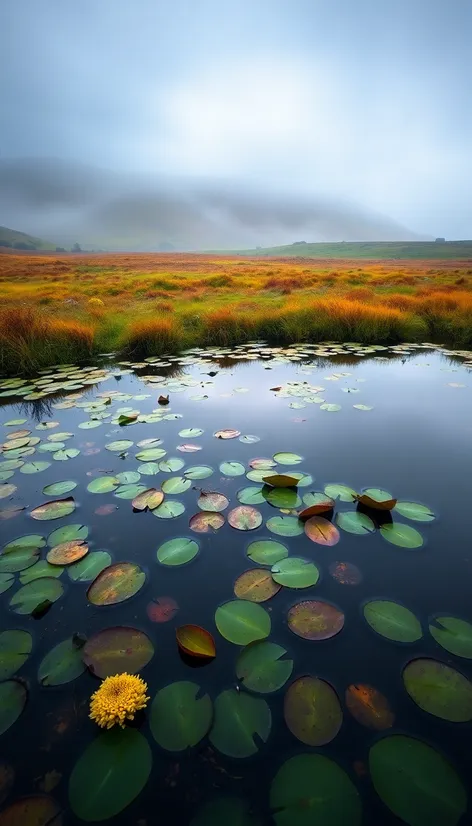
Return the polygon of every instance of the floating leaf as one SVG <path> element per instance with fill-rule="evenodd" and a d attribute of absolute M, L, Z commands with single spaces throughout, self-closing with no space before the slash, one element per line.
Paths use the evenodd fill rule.
<path fill-rule="evenodd" d="M 176 472 L 180 470 L 185 466 L 185 462 L 179 458 L 174 458 L 170 458 L 159 462 L 159 468 L 162 472 L 171 473 Z"/>
<path fill-rule="evenodd" d="M 123 485 L 118 488 L 115 493 L 115 496 L 121 499 L 128 500 L 134 500 L 140 494 L 146 491 L 146 486 L 141 484 L 126 484 L 128 485 Z"/>
<path fill-rule="evenodd" d="M 160 471 L 160 463 L 152 462 L 148 462 L 147 464 L 143 464 L 138 466 L 138 471 L 140 475 L 150 476 L 157 475 Z"/>
<path fill-rule="evenodd" d="M 276 488 L 295 488 L 298 484 L 298 479 L 292 476 L 284 474 L 269 474 L 263 478 L 265 485 Z"/>
<path fill-rule="evenodd" d="M 365 684 L 352 684 L 346 689 L 345 698 L 347 708 L 359 723 L 369 728 L 379 731 L 387 729 L 392 727 L 395 719 L 387 699 L 377 689 Z"/>
<path fill-rule="evenodd" d="M 151 449 L 146 449 L 136 454 L 136 458 L 138 461 L 146 463 L 147 462 L 156 461 L 162 459 L 166 454 L 166 450 L 159 448 L 149 448 Z"/>
<path fill-rule="evenodd" d="M 301 500 L 295 488 L 281 488 L 265 486 L 263 489 L 264 500 L 274 507 L 282 509 L 292 509 L 301 505 Z"/>
<path fill-rule="evenodd" d="M 320 404 L 320 409 L 325 410 L 328 412 L 337 412 L 341 409 L 341 405 L 337 404 L 327 403 L 324 403 Z"/>
<path fill-rule="evenodd" d="M 343 530 L 351 534 L 364 535 L 375 532 L 375 525 L 368 515 L 360 511 L 348 511 L 336 513 L 336 524 Z"/>
<path fill-rule="evenodd" d="M 332 604 L 320 600 L 316 601 L 304 601 L 296 604 L 289 610 L 287 619 L 290 630 L 302 638 L 310 640 L 323 640 L 331 638 L 340 632 L 344 625 L 344 614 Z"/>
<path fill-rule="evenodd" d="M 119 673 L 137 674 L 149 663 L 154 654 L 154 647 L 149 637 L 143 632 L 135 628 L 122 626 L 104 628 L 87 640 L 82 650 L 81 655 L 85 664 L 94 675 L 102 679 Z"/>
<path fill-rule="evenodd" d="M 183 438 L 195 438 L 203 435 L 204 432 L 205 431 L 199 428 L 189 428 L 179 431 L 178 435 Z"/>
<path fill-rule="evenodd" d="M 190 529 L 198 533 L 210 533 L 215 532 L 223 526 L 225 522 L 225 518 L 222 514 L 214 512 L 209 512 L 201 511 L 193 516 L 190 520 L 189 525 Z"/>
<path fill-rule="evenodd" d="M 137 564 L 129 562 L 119 562 L 111 565 L 103 570 L 96 578 L 89 587 L 87 593 L 88 600 L 93 604 L 99 606 L 115 604 L 125 601 L 135 595 L 141 588 L 144 584 L 146 578 L 145 574 Z"/>
<path fill-rule="evenodd" d="M 9 630 L 0 632 L 0 682 L 8 679 L 17 673 L 27 660 L 32 650 L 32 637 L 29 632 L 21 630 Z"/>
<path fill-rule="evenodd" d="M 51 466 L 51 462 L 41 461 L 35 461 L 37 462 L 24 463 L 20 469 L 20 473 L 27 474 L 31 475 L 45 470 Z"/>
<path fill-rule="evenodd" d="M 109 493 L 115 491 L 120 485 L 120 481 L 117 477 L 111 476 L 101 476 L 94 479 L 87 485 L 87 489 L 90 493 L 99 494 Z"/>
<path fill-rule="evenodd" d="M 262 523 L 262 516 L 259 511 L 251 506 L 242 505 L 235 508 L 228 513 L 227 519 L 229 524 L 235 529 L 244 531 L 253 530 L 259 527 Z"/>
<path fill-rule="evenodd" d="M 271 642 L 262 641 L 252 643 L 243 650 L 236 661 L 236 676 L 243 684 L 245 688 L 258 693 L 271 693 L 280 689 L 290 677 L 293 669 L 293 660 L 289 659 L 285 660 L 281 658 L 288 652 L 283 647 Z"/>
<path fill-rule="evenodd" d="M 237 495 L 238 501 L 245 505 L 257 505 L 262 504 L 266 501 L 264 496 L 262 492 L 262 487 L 248 486 L 238 491 Z"/>
<path fill-rule="evenodd" d="M 437 616 L 430 621 L 429 626 L 430 633 L 436 641 L 445 649 L 451 653 L 468 659 L 472 659 L 472 625 L 465 621 L 455 617 L 447 616 Z"/>
<path fill-rule="evenodd" d="M 153 510 L 163 502 L 164 498 L 163 492 L 154 488 L 151 488 L 140 493 L 137 497 L 132 500 L 132 505 L 133 509 L 138 511 Z"/>
<path fill-rule="evenodd" d="M 232 429 L 225 429 L 214 432 L 214 436 L 219 439 L 231 439 L 239 437 L 241 435 L 239 431 Z"/>
<path fill-rule="evenodd" d="M 403 680 L 408 694 L 421 709 L 443 719 L 453 722 L 467 722 L 472 720 L 472 684 L 464 675 L 442 662 L 425 658 L 419 658 L 409 662 L 403 671 Z"/>
<path fill-rule="evenodd" d="M 272 719 L 269 707 L 264 699 L 254 697 L 243 692 L 239 692 L 233 689 L 223 691 L 216 699 L 214 723 L 209 736 L 210 741 L 217 750 L 228 756 L 236 758 L 246 758 L 258 752 L 258 740 L 266 742 L 271 731 Z"/>
<path fill-rule="evenodd" d="M 176 629 L 176 637 L 178 645 L 182 652 L 191 657 L 210 659 L 214 658 L 216 654 L 215 642 L 211 634 L 206 630 L 197 625 L 187 624 Z"/>
<path fill-rule="evenodd" d="M 111 564 L 111 555 L 105 551 L 95 551 L 87 554 L 87 556 L 71 565 L 67 569 L 68 575 L 72 581 L 81 582 L 91 582 L 97 577 L 99 573 Z"/>
<path fill-rule="evenodd" d="M 227 476 L 234 477 L 244 475 L 245 471 L 245 467 L 241 463 L 234 461 L 228 461 L 220 464 L 219 469 L 221 473 Z"/>
<path fill-rule="evenodd" d="M 17 490 L 17 486 L 11 483 L 6 484 L 0 484 L 0 499 L 4 499 L 12 495 Z"/>
<path fill-rule="evenodd" d="M 393 498 L 390 493 L 381 489 L 371 488 L 367 488 L 357 497 L 360 504 L 364 505 L 364 507 L 380 510 L 389 511 L 395 507 L 397 500 Z"/>
<path fill-rule="evenodd" d="M 335 526 L 326 519 L 320 516 L 313 516 L 304 523 L 304 530 L 309 539 L 318 544 L 326 546 L 333 546 L 339 542 L 340 536 L 339 532 Z"/>
<path fill-rule="evenodd" d="M 123 729 L 116 727 L 101 734 L 90 743 L 75 765 L 69 781 L 69 800 L 72 810 L 77 817 L 86 821 L 99 821 L 114 817 L 131 803 L 139 794 L 147 783 L 152 767 L 152 753 L 146 738 L 138 731 L 132 728 Z"/>
<path fill-rule="evenodd" d="M 180 451 L 181 452 L 188 453 L 197 452 L 201 450 L 203 446 L 189 443 L 185 443 L 185 444 L 178 445 L 176 449 Z"/>
<path fill-rule="evenodd" d="M 310 676 L 303 676 L 290 685 L 286 693 L 284 703 L 284 718 L 289 729 L 295 737 L 307 745 L 319 747 L 332 741 L 340 729 L 343 717 L 341 706 L 337 694 L 330 684 L 323 680 Z"/>
<path fill-rule="evenodd" d="M 281 560 L 272 566 L 271 571 L 272 576 L 275 582 L 283 586 L 291 588 L 305 588 L 315 585 L 319 579 L 319 570 L 315 564 L 309 560 L 295 557 L 290 557 Z"/>
<path fill-rule="evenodd" d="M 19 579 L 22 585 L 37 579 L 47 577 L 52 577 L 59 578 L 62 574 L 65 568 L 49 564 L 46 560 L 40 560 L 31 567 L 21 573 Z"/>
<path fill-rule="evenodd" d="M 381 536 L 391 544 L 401 547 L 411 549 L 421 548 L 424 543 L 423 537 L 417 530 L 410 526 L 399 522 L 393 522 L 393 523 L 381 525 L 380 530 Z"/>
<path fill-rule="evenodd" d="M 71 540 L 59 544 L 52 548 L 47 554 L 47 561 L 52 565 L 65 566 L 76 562 L 84 557 L 88 552 L 88 544 L 83 540 Z"/>
<path fill-rule="evenodd" d="M 140 478 L 140 473 L 136 471 L 127 471 L 116 474 L 116 478 L 120 483 L 122 485 L 130 485 L 139 482 Z"/>
<path fill-rule="evenodd" d="M 287 760 L 275 775 L 270 792 L 270 804 L 276 826 L 313 826 L 318 823 L 322 826 L 360 826 L 362 818 L 362 805 L 358 791 L 344 770 L 339 767 L 333 760 L 319 754 L 301 754 Z"/>
<path fill-rule="evenodd" d="M 409 643 L 417 641 L 423 637 L 421 626 L 418 620 L 410 610 L 399 604 L 393 601 L 383 600 L 374 600 L 369 602 L 365 605 L 363 610 L 364 616 L 368 623 L 376 632 L 390 640 L 398 642 L 405 642 Z"/>
<path fill-rule="evenodd" d="M 304 525 L 297 517 L 287 516 L 275 516 L 268 519 L 266 523 L 268 530 L 275 534 L 282 536 L 296 536 L 303 533 Z"/>
<path fill-rule="evenodd" d="M 213 474 L 213 468 L 206 466 L 195 466 L 187 468 L 184 474 L 185 478 L 195 480 L 207 478 Z"/>
<path fill-rule="evenodd" d="M 362 580 L 362 575 L 360 570 L 352 563 L 335 561 L 329 567 L 329 571 L 332 577 L 338 582 L 343 585 L 358 585 Z"/>
<path fill-rule="evenodd" d="M 167 519 L 175 518 L 183 514 L 185 510 L 185 506 L 182 502 L 174 500 L 169 500 L 163 502 L 160 506 L 152 511 L 152 514 L 158 518 Z"/>
<path fill-rule="evenodd" d="M 7 731 L 16 721 L 22 712 L 26 703 L 27 697 L 27 689 L 23 684 L 17 680 L 8 680 L 0 684 L 0 735 Z M 1 814 L 0 816 L 0 825 L 1 823 Z"/>
<path fill-rule="evenodd" d="M 153 622 L 163 623 L 172 619 L 177 614 L 179 607 L 177 603 L 171 597 L 167 597 L 156 597 L 147 605 L 147 617 Z"/>
<path fill-rule="evenodd" d="M 436 517 L 429 507 L 417 503 L 397 501 L 395 508 L 396 511 L 406 518 L 416 521 L 425 522 L 433 521 Z"/>
<path fill-rule="evenodd" d="M 58 482 L 45 486 L 42 491 L 43 495 L 59 496 L 72 491 L 77 487 L 77 482 L 68 480 L 64 481 Z"/>
<path fill-rule="evenodd" d="M 53 452 L 53 459 L 57 461 L 66 461 L 76 457 L 80 454 L 80 450 L 75 448 L 67 448 L 63 449 Z"/>
<path fill-rule="evenodd" d="M 202 510 L 212 512 L 220 512 L 229 506 L 229 500 L 224 495 L 214 491 L 208 491 L 202 490 L 197 503 Z"/>
<path fill-rule="evenodd" d="M 190 826 L 220 826 L 225 823 L 225 826 L 261 826 L 259 819 L 255 816 L 249 813 L 249 804 L 246 802 L 235 797 L 221 797 L 210 801 L 204 805 L 190 822 Z"/>
<path fill-rule="evenodd" d="M 274 461 L 279 464 L 286 465 L 297 465 L 303 461 L 303 457 L 302 457 L 295 453 L 285 452 L 278 452 L 273 457 Z"/>
<path fill-rule="evenodd" d="M 36 794 L 19 798 L 7 806 L 0 814 L 0 822 L 1 826 L 61 826 L 62 820 L 62 811 L 60 806 L 50 797 L 44 794 Z"/>
<path fill-rule="evenodd" d="M 213 713 L 212 703 L 208 694 L 199 695 L 201 690 L 199 685 L 188 681 L 179 681 L 169 685 L 157 692 L 150 709 L 150 725 L 152 734 L 157 743 L 163 748 L 169 751 L 178 752 L 197 745 L 207 733 L 212 723 Z"/>
<path fill-rule="evenodd" d="M 52 520 L 68 516 L 75 510 L 76 504 L 73 497 L 68 497 L 66 498 L 47 502 L 31 511 L 30 516 L 34 519 L 40 521 Z"/>
<path fill-rule="evenodd" d="M 79 539 L 87 539 L 89 531 L 87 526 L 79 524 L 71 524 L 55 530 L 48 537 L 47 543 L 51 548 L 63 542 Z"/>
<path fill-rule="evenodd" d="M 15 613 L 24 615 L 28 614 L 32 614 L 42 607 L 46 604 L 51 604 L 58 600 L 62 595 L 64 591 L 63 585 L 58 579 L 45 577 L 33 581 L 21 587 L 12 597 L 9 604 L 12 609 Z"/>
<path fill-rule="evenodd" d="M 371 411 L 373 408 L 374 407 L 362 404 L 355 404 L 354 403 L 353 408 L 363 411 Z"/>
<path fill-rule="evenodd" d="M 379 740 L 371 747 L 369 755 L 369 770 L 375 790 L 386 806 L 400 819 L 411 826 L 456 826 L 467 808 L 467 793 L 458 776 L 447 760 L 432 747 L 415 738 L 402 735 L 392 735 Z"/>
<path fill-rule="evenodd" d="M 38 681 L 45 686 L 53 686 L 62 685 L 70 682 L 80 676 L 85 670 L 85 666 L 82 661 L 82 650 L 83 642 L 79 639 L 72 637 L 56 645 L 43 659 L 40 664 L 38 672 Z"/>
<path fill-rule="evenodd" d="M 130 440 L 118 440 L 108 443 L 105 447 L 106 449 L 112 452 L 122 453 L 128 450 L 133 446 L 134 442 Z"/>
<path fill-rule="evenodd" d="M 227 640 L 237 645 L 247 645 L 256 640 L 264 639 L 270 634 L 271 620 L 266 610 L 256 603 L 245 600 L 233 600 L 217 608 L 215 615 L 215 622 L 219 632 Z"/>
<path fill-rule="evenodd" d="M 255 458 L 249 461 L 249 465 L 252 469 L 257 470 L 267 470 L 275 467 L 276 463 L 272 459 L 266 458 Z"/>
<path fill-rule="evenodd" d="M 263 602 L 268 600 L 274 596 L 280 590 L 281 586 L 276 583 L 272 577 L 271 573 L 265 569 L 250 569 L 239 576 L 234 585 L 234 592 L 236 597 L 254 602 Z"/>
<path fill-rule="evenodd" d="M 26 535 L 10 542 L 4 547 L 0 556 L 0 572 L 5 573 L 13 573 L 27 569 L 36 563 L 39 557 L 39 549 L 45 545 L 45 541 L 43 537 L 38 535 Z"/>
<path fill-rule="evenodd" d="M 169 566 L 176 566 L 184 564 L 192 560 L 198 554 L 199 548 L 198 543 L 185 537 L 180 537 L 169 540 L 162 544 L 157 551 L 157 558 L 160 563 Z"/>
<path fill-rule="evenodd" d="M 321 491 L 312 491 L 303 495 L 303 501 L 307 507 L 298 517 L 304 521 L 312 516 L 332 511 L 335 505 L 335 501 L 325 493 Z"/>
<path fill-rule="evenodd" d="M 8 589 L 14 585 L 15 579 L 13 573 L 0 573 L 0 594 L 5 593 Z"/>
<path fill-rule="evenodd" d="M 280 560 L 288 557 L 288 551 L 287 547 L 277 541 L 268 539 L 269 540 L 261 540 L 253 542 L 249 545 L 246 552 L 249 559 L 256 563 L 271 566 Z"/>

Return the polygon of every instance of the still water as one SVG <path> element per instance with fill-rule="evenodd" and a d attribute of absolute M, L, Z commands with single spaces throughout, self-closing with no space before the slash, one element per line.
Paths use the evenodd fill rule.
<path fill-rule="evenodd" d="M 472 354 L 432 347 L 374 348 L 330 344 L 275 349 L 256 343 L 233 350 L 198 350 L 136 364 L 105 357 L 96 365 L 64 366 L 27 379 L 1 382 L 0 530 L 1 534 L 0 671 L 6 698 L 1 712 L 0 826 L 58 826 L 99 820 L 135 826 L 266 826 L 342 826 L 407 823 L 434 826 L 470 823 L 472 684 L 472 625 L 470 528 L 472 436 Z M 148 685 L 149 705 L 129 724 L 139 741 L 111 738 L 89 719 L 89 700 L 101 682 L 82 662 L 87 639 L 119 625 L 143 632 L 148 651 L 138 673 Z M 102 567 L 126 561 L 140 568 L 132 597 L 108 606 L 89 598 L 88 589 Z M 200 626 L 214 637 L 216 656 L 206 660 L 180 653 L 175 630 L 188 624 Z M 256 611 L 240 615 L 234 587 L 241 573 L 257 568 L 276 593 L 261 603 L 256 589 L 238 590 Z M 50 569 L 45 556 L 60 541 L 80 538 L 89 544 L 83 561 Z M 208 532 L 197 532 L 192 517 L 205 507 L 205 491 L 222 493 L 220 518 Z M 309 601 L 308 611 L 328 610 L 329 618 L 312 620 L 313 640 L 299 635 L 289 621 L 298 603 Z M 150 487 L 164 490 L 164 502 L 151 512 L 133 510 L 132 498 Z M 36 507 L 70 497 L 65 516 L 37 520 Z M 178 688 L 154 701 L 161 689 L 183 681 L 195 684 L 184 702 Z M 330 495 L 335 501 L 316 516 L 298 514 Z M 358 505 L 351 492 L 368 492 L 383 508 Z M 262 480 L 281 473 L 292 478 L 279 490 Z M 44 663 L 45 656 L 64 641 L 73 658 L 63 662 L 61 650 Z M 257 555 L 259 540 L 271 540 L 273 558 Z M 159 548 L 174 538 L 183 538 L 175 555 Z M 107 738 L 97 760 L 89 750 L 96 738 Z M 120 673 L 129 670 L 125 648 L 117 652 Z M 31 580 L 39 589 L 32 594 L 20 591 Z M 240 660 L 246 641 L 253 660 Z M 27 632 L 19 637 L 4 636 L 10 629 Z M 163 717 L 172 721 L 170 739 Z M 53 531 L 76 525 L 58 537 Z M 287 571 L 290 558 L 302 561 Z"/>

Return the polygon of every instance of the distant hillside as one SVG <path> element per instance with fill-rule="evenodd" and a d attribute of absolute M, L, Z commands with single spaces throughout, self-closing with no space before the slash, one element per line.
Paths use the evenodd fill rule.
<path fill-rule="evenodd" d="M 274 247 L 258 248 L 250 250 L 233 250 L 230 254 L 245 256 L 276 257 L 290 257 L 346 259 L 472 259 L 472 239 L 463 241 L 437 242 L 432 241 L 380 242 L 358 242 L 314 243 L 298 242 L 290 245 Z M 215 252 L 223 253 L 227 251 L 220 250 Z"/>
<path fill-rule="evenodd" d="M 6 227 L 0 226 L 0 247 L 10 247 L 18 249 L 28 249 L 51 250 L 56 250 L 56 245 L 52 243 L 18 231 L 12 230 Z"/>

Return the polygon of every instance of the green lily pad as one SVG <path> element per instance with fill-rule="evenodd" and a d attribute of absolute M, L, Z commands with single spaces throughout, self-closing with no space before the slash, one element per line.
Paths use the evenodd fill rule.
<path fill-rule="evenodd" d="M 29 535 L 18 538 L 9 543 L 4 547 L 0 556 L 0 573 L 13 573 L 24 570 L 30 567 L 36 563 L 39 557 L 39 549 L 45 546 L 45 538 L 38 535 Z"/>
<path fill-rule="evenodd" d="M 47 502 L 31 511 L 30 516 L 34 519 L 40 521 L 44 521 L 62 518 L 71 514 L 76 509 L 76 504 L 73 497 L 68 497 L 66 498 Z"/>
<path fill-rule="evenodd" d="M 57 461 L 66 461 L 74 458 L 80 454 L 80 450 L 75 448 L 68 448 L 62 449 L 57 451 L 53 453 L 53 459 Z"/>
<path fill-rule="evenodd" d="M 437 616 L 430 621 L 429 626 L 430 633 L 433 637 L 444 649 L 457 656 L 472 659 L 472 624 L 458 618 L 450 616 Z"/>
<path fill-rule="evenodd" d="M 161 459 L 166 455 L 166 451 L 161 448 L 150 448 L 139 452 L 136 456 L 136 459 L 141 462 L 151 462 L 157 461 Z"/>
<path fill-rule="evenodd" d="M 147 464 L 143 464 L 138 466 L 138 471 L 140 475 L 157 475 L 160 471 L 160 464 L 153 462 L 148 462 Z"/>
<path fill-rule="evenodd" d="M 62 574 L 65 568 L 51 564 L 46 560 L 39 560 L 31 567 L 21 572 L 19 579 L 21 584 L 23 585 L 38 579 L 46 577 L 50 577 L 59 578 Z"/>
<path fill-rule="evenodd" d="M 268 519 L 266 523 L 268 530 L 275 534 L 282 536 L 298 536 L 304 532 L 304 524 L 297 517 L 287 516 L 275 516 Z"/>
<path fill-rule="evenodd" d="M 227 461 L 220 464 L 219 469 L 222 474 L 227 476 L 234 477 L 240 476 L 245 474 L 245 467 L 241 463 L 234 461 Z"/>
<path fill-rule="evenodd" d="M 203 435 L 204 431 L 199 428 L 188 428 L 180 431 L 178 435 L 183 438 L 196 438 Z"/>
<path fill-rule="evenodd" d="M 276 826 L 313 826 L 317 824 L 324 826 L 360 826 L 362 819 L 362 805 L 360 795 L 348 775 L 332 760 L 320 754 L 301 754 L 287 760 L 278 771 L 272 783 L 270 794 L 270 804 Z"/>
<path fill-rule="evenodd" d="M 70 579 L 75 582 L 91 582 L 107 567 L 111 565 L 111 555 L 107 552 L 102 550 L 88 553 L 85 557 L 67 567 L 67 572 Z"/>
<path fill-rule="evenodd" d="M 188 681 L 179 681 L 171 684 L 157 692 L 150 709 L 150 726 L 153 737 L 160 746 L 169 751 L 178 752 L 197 745 L 209 731 L 213 717 L 213 709 L 212 702 L 208 694 L 202 694 L 198 684 Z"/>
<path fill-rule="evenodd" d="M 280 452 L 275 454 L 274 454 L 273 458 L 275 462 L 282 465 L 291 466 L 299 464 L 303 461 L 303 457 L 295 453 L 285 452 Z"/>
<path fill-rule="evenodd" d="M 142 587 L 146 579 L 146 575 L 137 564 L 130 562 L 119 562 L 111 565 L 101 571 L 89 587 L 87 593 L 88 601 L 97 606 L 116 604 L 120 603 L 134 596 Z"/>
<path fill-rule="evenodd" d="M 20 469 L 20 473 L 31 475 L 40 472 L 42 472 L 51 466 L 51 462 L 41 461 L 34 462 L 24 463 Z"/>
<path fill-rule="evenodd" d="M 128 500 L 133 500 L 140 494 L 147 490 L 147 486 L 142 484 L 126 484 L 128 485 L 123 485 L 117 488 L 115 492 L 115 496 L 121 499 Z"/>
<path fill-rule="evenodd" d="M 283 586 L 291 588 L 306 588 L 314 585 L 318 582 L 320 574 L 317 566 L 309 560 L 295 557 L 289 557 L 279 561 L 272 566 L 271 571 L 272 576 L 275 582 Z"/>
<path fill-rule="evenodd" d="M 219 694 L 215 701 L 214 722 L 209 737 L 211 744 L 219 751 L 228 756 L 236 758 L 245 758 L 257 753 L 259 740 L 266 742 L 270 734 L 272 723 L 271 711 L 265 700 L 233 689 L 228 689 Z"/>
<path fill-rule="evenodd" d="M 229 504 L 228 498 L 222 494 L 214 491 L 208 491 L 202 490 L 197 503 L 203 511 L 212 512 L 220 512 L 226 509 Z"/>
<path fill-rule="evenodd" d="M 238 657 L 236 664 L 236 676 L 246 689 L 259 693 L 271 693 L 280 689 L 290 677 L 293 669 L 293 659 L 282 659 L 287 652 L 284 648 L 274 643 L 265 641 L 260 642 L 256 641 L 245 648 Z"/>
<path fill-rule="evenodd" d="M 16 680 L 8 680 L 0 684 L 0 735 L 7 731 L 16 721 L 21 714 L 25 706 L 28 694 L 26 687 L 20 682 Z"/>
<path fill-rule="evenodd" d="M 43 452 L 48 452 L 52 453 L 61 450 L 63 450 L 66 446 L 65 442 L 46 442 L 38 445 L 38 451 Z"/>
<path fill-rule="evenodd" d="M 120 485 L 120 480 L 116 477 L 108 476 L 95 477 L 87 486 L 87 489 L 90 493 L 99 494 L 109 493 L 115 491 Z"/>
<path fill-rule="evenodd" d="M 258 564 L 271 566 L 288 556 L 288 548 L 277 541 L 268 539 L 269 540 L 261 540 L 253 542 L 248 546 L 246 553 L 249 559 Z"/>
<path fill-rule="evenodd" d="M 237 645 L 247 645 L 256 640 L 260 640 L 269 636 L 271 628 L 271 619 L 267 611 L 258 604 L 250 601 L 238 599 L 228 602 L 217 608 L 215 615 L 215 622 L 218 630 L 224 638 Z"/>
<path fill-rule="evenodd" d="M 187 479 L 183 477 L 175 476 L 177 477 L 171 477 L 165 480 L 162 484 L 162 490 L 165 494 L 176 495 L 183 493 L 189 489 L 192 484 L 191 480 Z"/>
<path fill-rule="evenodd" d="M 12 483 L 5 483 L 0 485 L 0 499 L 4 499 L 9 497 L 14 494 L 18 487 Z"/>
<path fill-rule="evenodd" d="M 116 474 L 115 478 L 119 481 L 120 485 L 128 485 L 137 483 L 140 479 L 140 473 L 137 471 L 126 471 Z"/>
<path fill-rule="evenodd" d="M 410 643 L 418 641 L 423 636 L 420 623 L 413 613 L 408 609 L 401 605 L 393 601 L 383 600 L 374 600 L 369 602 L 365 605 L 363 610 L 364 616 L 368 623 L 377 633 L 386 638 L 393 641 Z"/>
<path fill-rule="evenodd" d="M 88 537 L 89 530 L 87 526 L 76 523 L 56 529 L 48 536 L 47 543 L 51 548 L 66 541 L 83 540 Z"/>
<path fill-rule="evenodd" d="M 464 675 L 442 662 L 426 658 L 418 658 L 407 664 L 403 671 L 403 679 L 406 690 L 415 703 L 423 710 L 442 719 L 454 722 L 467 722 L 472 720 L 472 684 Z"/>
<path fill-rule="evenodd" d="M 284 703 L 284 718 L 289 729 L 295 737 L 305 744 L 318 747 L 331 742 L 338 733 L 342 725 L 343 715 L 339 699 L 334 689 L 327 681 L 311 676 L 303 676 L 292 683 L 286 693 Z"/>
<path fill-rule="evenodd" d="M 338 527 L 349 533 L 360 535 L 370 534 L 375 532 L 375 525 L 368 515 L 360 511 L 348 511 L 337 513 L 335 520 Z"/>
<path fill-rule="evenodd" d="M 15 581 L 15 577 L 14 577 L 13 573 L 0 573 L 0 594 L 4 593 L 12 587 Z"/>
<path fill-rule="evenodd" d="M 186 563 L 192 560 L 198 554 L 199 546 L 197 542 L 185 537 L 171 539 L 167 541 L 160 546 L 157 552 L 157 560 L 163 564 L 169 566 L 178 566 Z"/>
<path fill-rule="evenodd" d="M 242 505 L 233 509 L 228 513 L 227 520 L 230 525 L 235 529 L 244 531 L 253 530 L 259 527 L 262 523 L 262 516 L 258 510 L 251 506 Z"/>
<path fill-rule="evenodd" d="M 105 445 L 106 449 L 112 452 L 122 453 L 127 451 L 133 446 L 134 442 L 130 440 L 116 440 Z"/>
<path fill-rule="evenodd" d="M 211 467 L 207 466 L 194 466 L 186 469 L 184 473 L 185 478 L 193 480 L 197 480 L 207 478 L 212 475 L 214 471 Z"/>
<path fill-rule="evenodd" d="M 353 408 L 363 411 L 371 411 L 373 408 L 374 407 L 362 404 L 355 404 L 354 403 Z"/>
<path fill-rule="evenodd" d="M 185 512 L 185 506 L 182 502 L 175 500 L 167 500 L 152 511 L 152 514 L 158 518 L 167 519 L 175 518 L 181 515 Z"/>
<path fill-rule="evenodd" d="M 414 521 L 427 522 L 433 521 L 436 517 L 429 507 L 417 503 L 396 501 L 397 503 L 394 509 L 396 511 L 402 516 Z"/>
<path fill-rule="evenodd" d="M 184 467 L 185 463 L 182 459 L 175 457 L 170 458 L 159 462 L 159 469 L 163 472 L 168 473 L 172 473 L 176 472 L 180 470 Z"/>
<path fill-rule="evenodd" d="M 25 663 L 31 652 L 33 643 L 31 633 L 21 630 L 8 630 L 0 632 L 0 680 L 4 681 L 15 675 Z"/>
<path fill-rule="evenodd" d="M 422 547 L 424 543 L 422 535 L 414 528 L 404 523 L 394 522 L 389 524 L 385 524 L 380 527 L 380 532 L 383 538 L 387 540 L 391 544 L 404 548 L 415 549 Z"/>
<path fill-rule="evenodd" d="M 34 580 L 21 587 L 12 597 L 9 604 L 11 608 L 15 613 L 23 615 L 31 614 L 46 603 L 53 603 L 61 597 L 64 591 L 63 585 L 58 579 L 45 577 Z"/>
<path fill-rule="evenodd" d="M 337 412 L 341 409 L 341 405 L 337 404 L 329 403 L 324 403 L 320 404 L 320 409 L 325 410 L 328 412 Z"/>
<path fill-rule="evenodd" d="M 266 501 L 262 491 L 263 490 L 262 486 L 248 486 L 238 491 L 237 496 L 238 501 L 242 504 L 247 505 L 257 505 L 262 504 Z"/>
<path fill-rule="evenodd" d="M 82 649 L 81 656 L 85 664 L 94 675 L 102 679 L 119 673 L 137 674 L 150 662 L 154 654 L 154 647 L 152 641 L 144 632 L 132 627 L 117 626 L 106 628 L 98 632 L 88 639 Z"/>
<path fill-rule="evenodd" d="M 290 509 L 299 507 L 303 503 L 295 488 L 273 487 L 265 486 L 262 490 L 264 500 L 274 507 L 281 509 Z"/>
<path fill-rule="evenodd" d="M 77 487 L 77 482 L 70 480 L 66 480 L 68 481 L 64 481 L 53 483 L 44 487 L 42 491 L 43 495 L 59 496 L 72 491 Z"/>
<path fill-rule="evenodd" d="M 467 792 L 455 771 L 446 759 L 431 746 L 413 737 L 395 734 L 385 737 L 373 744 L 369 753 L 369 770 L 375 790 L 385 805 L 403 822 L 413 826 L 457 826 L 467 808 Z"/>
<path fill-rule="evenodd" d="M 69 801 L 72 810 L 77 817 L 87 822 L 106 820 L 115 816 L 129 805 L 140 793 L 148 781 L 152 766 L 152 753 L 146 738 L 136 729 L 116 727 L 101 734 L 90 743 L 75 765 L 69 780 Z"/>
<path fill-rule="evenodd" d="M 44 686 L 53 686 L 62 685 L 71 682 L 82 674 L 85 670 L 85 666 L 82 660 L 82 651 L 83 643 L 80 639 L 72 637 L 56 645 L 43 659 L 40 664 L 38 671 L 38 681 Z"/>

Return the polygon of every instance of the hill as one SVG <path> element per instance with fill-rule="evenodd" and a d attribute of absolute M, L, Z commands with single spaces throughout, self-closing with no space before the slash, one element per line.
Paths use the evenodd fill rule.
<path fill-rule="evenodd" d="M 56 250 L 56 245 L 51 242 L 17 231 L 10 229 L 6 227 L 0 226 L 0 247 L 10 247 L 18 249 Z M 25 246 L 19 246 L 20 244 Z"/>
<path fill-rule="evenodd" d="M 296 242 L 291 245 L 231 251 L 234 255 L 257 257 L 269 257 L 343 259 L 374 259 L 378 260 L 411 259 L 421 260 L 436 259 L 472 259 L 472 240 L 439 242 L 429 241 L 361 242 L 316 243 Z"/>

